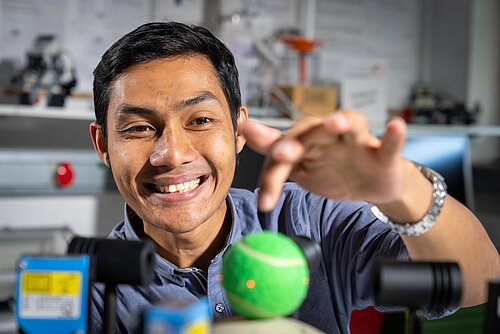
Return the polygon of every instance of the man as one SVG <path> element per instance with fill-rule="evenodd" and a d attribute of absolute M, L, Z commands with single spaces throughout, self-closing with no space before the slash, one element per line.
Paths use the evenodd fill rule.
<path fill-rule="evenodd" d="M 285 133 L 248 120 L 248 110 L 241 104 L 237 70 L 231 52 L 205 28 L 169 22 L 145 24 L 120 39 L 106 51 L 94 72 L 94 99 L 96 119 L 90 127 L 93 144 L 102 161 L 111 169 L 116 184 L 126 203 L 124 221 L 115 227 L 109 237 L 125 239 L 152 239 L 157 245 L 155 281 L 148 287 L 120 286 L 117 293 L 118 305 L 117 329 L 121 332 L 130 332 L 129 317 L 162 299 L 193 299 L 208 295 L 215 319 L 234 315 L 224 296 L 219 279 L 222 256 L 229 246 L 249 233 L 268 229 L 290 235 L 307 235 L 321 244 L 323 256 L 320 266 L 311 276 L 309 294 L 297 314 L 300 319 L 328 333 L 347 333 L 350 310 L 373 305 L 371 274 L 376 258 L 390 256 L 403 259 L 459 261 L 465 283 L 461 305 L 468 306 L 486 302 L 486 282 L 500 276 L 500 262 L 498 254 L 478 220 L 469 211 L 450 196 L 443 198 L 440 181 L 400 156 L 406 133 L 405 124 L 398 118 L 390 121 L 381 140 L 370 134 L 366 120 L 358 113 L 343 109 L 326 118 L 305 117 Z M 262 174 L 260 191 L 252 192 L 230 188 L 238 154 L 247 142 L 255 150 L 268 156 Z M 102 290 L 98 287 L 93 294 L 91 320 L 92 332 L 98 332 L 102 325 Z M 430 312 L 428 316 L 439 316 L 447 311 Z M 283 183 L 290 178 L 298 184 Z"/>

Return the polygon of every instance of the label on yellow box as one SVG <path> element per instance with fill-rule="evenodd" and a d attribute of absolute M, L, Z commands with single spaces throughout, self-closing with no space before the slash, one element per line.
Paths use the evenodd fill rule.
<path fill-rule="evenodd" d="M 78 318 L 80 314 L 80 297 L 82 286 L 82 278 L 80 272 L 66 271 L 54 271 L 50 272 L 42 271 L 26 271 L 22 273 L 20 278 L 21 290 L 19 310 L 22 317 L 43 318 L 52 318 L 56 317 L 63 318 Z"/>

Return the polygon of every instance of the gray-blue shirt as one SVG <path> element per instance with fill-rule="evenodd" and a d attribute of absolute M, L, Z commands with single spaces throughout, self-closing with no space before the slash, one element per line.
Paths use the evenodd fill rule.
<path fill-rule="evenodd" d="M 329 200 L 311 193 L 292 183 L 287 183 L 277 207 L 271 213 L 260 213 L 257 208 L 257 192 L 240 189 L 230 189 L 227 199 L 233 220 L 232 227 L 225 246 L 217 256 L 212 260 L 207 273 L 197 268 L 179 268 L 156 254 L 156 268 L 153 283 L 146 287 L 120 285 L 117 290 L 117 324 L 119 332 L 124 333 L 130 332 L 134 315 L 154 304 L 163 300 L 194 300 L 202 296 L 208 296 L 214 319 L 231 316 L 235 314 L 226 300 L 219 278 L 223 255 L 229 246 L 250 233 L 265 230 L 280 232 L 292 237 L 298 235 L 307 236 L 320 243 L 323 255 L 319 268 L 311 274 L 309 291 L 307 297 L 296 314 L 299 319 L 316 327 L 327 333 L 348 333 L 350 313 L 354 309 L 359 309 L 374 305 L 372 286 L 372 271 L 378 257 L 391 257 L 401 259 L 408 259 L 408 253 L 399 235 L 389 229 L 374 216 L 368 203 Z M 141 229 L 142 220 L 126 205 L 124 220 L 113 229 L 109 237 L 130 240 L 139 239 L 133 227 Z M 92 293 L 91 314 L 90 324 L 92 333 L 100 332 L 102 327 L 103 301 L 103 287 L 97 284 Z"/>

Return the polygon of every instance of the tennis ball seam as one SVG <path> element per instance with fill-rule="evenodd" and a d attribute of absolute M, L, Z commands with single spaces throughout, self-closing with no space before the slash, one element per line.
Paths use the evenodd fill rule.
<path fill-rule="evenodd" d="M 260 317 L 264 318 L 275 317 L 277 313 L 273 312 L 269 312 L 256 306 L 249 303 L 244 299 L 233 293 L 229 292 L 227 292 L 227 297 L 232 301 L 237 303 L 237 307 L 235 308 L 244 308 L 246 313 L 248 311 Z"/>
<path fill-rule="evenodd" d="M 283 267 L 295 266 L 300 265 L 304 265 L 305 261 L 303 257 L 295 258 L 291 259 L 277 258 L 258 251 L 250 247 L 244 242 L 239 245 L 240 249 L 249 255 L 254 257 L 260 261 L 272 266 Z"/>

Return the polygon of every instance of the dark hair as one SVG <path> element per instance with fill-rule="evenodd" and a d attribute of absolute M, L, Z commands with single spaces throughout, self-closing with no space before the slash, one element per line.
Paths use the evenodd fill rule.
<path fill-rule="evenodd" d="M 178 56 L 186 56 L 198 54 L 206 56 L 212 64 L 229 106 L 233 125 L 235 130 L 241 104 L 241 95 L 239 85 L 238 73 L 233 55 L 226 46 L 209 31 L 205 28 L 200 26 L 192 26 L 177 22 L 153 22 L 142 25 L 119 39 L 104 53 L 94 72 L 93 92 L 96 121 L 103 129 L 105 138 L 107 138 L 107 127 L 106 120 L 110 97 L 111 87 L 115 79 L 127 69 L 137 64 L 157 59 Z"/>

